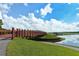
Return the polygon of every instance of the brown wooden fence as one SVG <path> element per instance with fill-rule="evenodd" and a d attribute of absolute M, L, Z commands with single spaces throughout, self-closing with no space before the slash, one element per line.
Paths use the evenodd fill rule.
<path fill-rule="evenodd" d="M 20 37 L 25 38 L 23 37 L 28 38 L 33 38 L 39 36 L 47 34 L 45 33 L 47 32 L 39 31 L 27 30 L 16 29 L 16 31 L 13 27 L 12 30 L 0 30 L 0 38 L 12 38 L 13 39 L 15 37 Z"/>
<path fill-rule="evenodd" d="M 12 31 L 10 30 L 0 29 L 0 39 L 3 39 L 12 38 Z"/>

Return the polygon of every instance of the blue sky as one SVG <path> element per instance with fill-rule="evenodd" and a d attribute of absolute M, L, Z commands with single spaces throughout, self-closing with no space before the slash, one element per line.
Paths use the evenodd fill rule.
<path fill-rule="evenodd" d="M 69 23 L 71 22 L 75 22 L 78 21 L 76 18 L 77 15 L 76 15 L 79 11 L 79 10 L 75 9 L 79 7 L 79 4 L 73 3 L 74 4 L 62 3 L 52 3 L 50 7 L 54 10 L 50 13 L 46 13 L 48 14 L 43 17 L 40 15 L 40 9 L 45 7 L 46 5 L 46 3 L 34 3 L 36 4 L 32 3 L 27 4 L 27 6 L 23 5 L 25 4 L 17 3 L 19 4 L 13 4 L 11 8 L 8 13 L 9 16 L 12 16 L 16 18 L 21 16 L 19 15 L 23 15 L 28 16 L 28 13 L 34 13 L 37 18 L 41 18 L 45 20 L 51 20 L 49 19 L 54 18 L 58 20 L 62 20 Z M 38 13 L 36 12 L 38 9 L 39 12 Z"/>
<path fill-rule="evenodd" d="M 9 29 L 13 27 L 17 28 L 26 29 L 39 30 L 48 32 L 59 31 L 57 32 L 62 31 L 79 31 L 79 4 L 77 3 L 17 3 L 11 4 L 8 3 L 4 4 L 0 4 L 0 8 L 4 9 L 3 10 L 2 14 L 3 13 L 4 20 L 3 18 L 3 23 L 2 27 L 6 29 Z M 0 18 L 1 16 L 1 10 L 0 12 Z"/>

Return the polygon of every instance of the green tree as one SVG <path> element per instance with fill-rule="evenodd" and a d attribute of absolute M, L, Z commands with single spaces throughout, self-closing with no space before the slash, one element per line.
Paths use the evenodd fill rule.
<path fill-rule="evenodd" d="M 3 24 L 1 18 L 0 20 L 0 30 L 2 28 L 1 25 Z"/>

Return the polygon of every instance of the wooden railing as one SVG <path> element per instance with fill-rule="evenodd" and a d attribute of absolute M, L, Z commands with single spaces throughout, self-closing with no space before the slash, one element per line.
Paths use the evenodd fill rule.
<path fill-rule="evenodd" d="M 0 30 L 0 38 L 7 38 L 5 37 L 9 38 L 7 37 L 14 39 L 12 38 L 16 37 L 29 38 L 34 38 L 32 37 L 40 36 L 46 34 L 46 32 L 40 31 L 27 30 L 16 29 L 16 31 L 13 27 L 12 30 Z"/>

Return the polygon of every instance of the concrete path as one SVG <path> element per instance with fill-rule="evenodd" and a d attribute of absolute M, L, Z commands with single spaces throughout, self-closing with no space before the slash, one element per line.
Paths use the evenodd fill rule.
<path fill-rule="evenodd" d="M 6 40 L 2 39 L 2 41 L 0 38 L 0 56 L 5 56 L 6 54 L 6 50 L 8 43 L 12 40 L 8 39 L 4 39 Z"/>
<path fill-rule="evenodd" d="M 78 51 L 79 51 L 79 48 L 71 46 L 64 45 L 56 43 L 48 42 L 42 42 L 42 43 L 54 45 L 62 46 L 68 48 Z"/>

